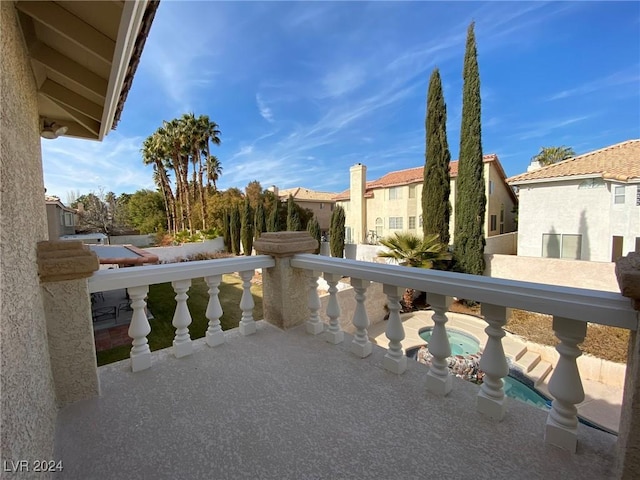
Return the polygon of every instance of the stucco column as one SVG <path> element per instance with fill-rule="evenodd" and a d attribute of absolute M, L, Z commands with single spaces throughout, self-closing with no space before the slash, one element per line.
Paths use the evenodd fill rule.
<path fill-rule="evenodd" d="M 290 262 L 293 255 L 301 253 L 312 253 L 318 248 L 318 242 L 306 232 L 272 232 L 263 234 L 253 245 L 258 254 L 271 255 L 275 261 L 274 267 L 263 270 L 263 308 L 264 320 L 282 329 L 287 329 L 304 323 L 309 315 L 307 290 L 308 280 L 304 270 L 292 268 Z"/>
<path fill-rule="evenodd" d="M 620 424 L 619 428 L 617 464 L 617 477 L 624 480 L 640 479 L 640 336 L 637 331 L 632 331 L 630 337 L 627 358 L 627 364 Z M 634 308 L 640 311 L 640 253 L 630 253 L 616 261 L 616 274 L 622 295 L 631 298 Z"/>
<path fill-rule="evenodd" d="M 100 394 L 91 311 L 91 305 L 87 279 L 99 268 L 98 257 L 79 241 L 46 241 L 38 243 L 38 267 L 45 313 L 51 365 L 57 399 L 60 406 Z"/>

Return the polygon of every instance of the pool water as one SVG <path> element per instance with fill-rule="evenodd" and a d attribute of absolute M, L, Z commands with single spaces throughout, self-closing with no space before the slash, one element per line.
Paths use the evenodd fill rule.
<path fill-rule="evenodd" d="M 454 330 L 447 330 L 447 334 L 451 348 L 452 355 L 469 355 L 474 354 L 480 351 L 480 346 L 479 341 L 470 335 Z M 431 327 L 420 329 L 419 336 L 427 343 L 430 341 L 433 328 Z"/>
<path fill-rule="evenodd" d="M 516 399 L 534 406 L 538 408 L 548 410 L 549 408 L 549 401 L 532 388 L 529 387 L 512 376 L 503 377 L 505 396 Z"/>

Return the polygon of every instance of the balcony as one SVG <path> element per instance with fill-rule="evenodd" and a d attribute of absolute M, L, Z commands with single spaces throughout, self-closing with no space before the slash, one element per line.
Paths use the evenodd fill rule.
<path fill-rule="evenodd" d="M 638 318 L 628 299 L 616 294 L 374 264 L 299 253 L 309 247 L 301 234 L 266 234 L 255 247 L 268 255 L 97 272 L 88 280 L 89 292 L 128 287 L 134 312 L 129 333 L 133 340 L 131 359 L 97 369 L 101 393 L 67 405 L 58 414 L 54 455 L 65 463 L 61 478 L 264 478 L 553 478 L 599 479 L 615 477 L 617 455 L 616 436 L 577 423 L 576 406 L 585 398 L 576 362 L 587 321 L 637 330 Z M 502 341 L 509 307 L 554 314 L 554 330 L 558 338 L 560 356 L 548 387 L 555 399 L 549 413 L 505 397 L 501 380 L 508 372 Z M 486 379 L 481 387 L 450 376 L 444 360 L 451 353 L 446 334 L 448 298 L 454 296 L 482 302 L 488 340 L 480 363 Z M 433 309 L 434 330 L 429 349 L 434 358 L 431 368 L 407 360 L 402 351 L 403 330 L 398 303 L 404 287 L 426 290 Z M 177 333 L 172 348 L 150 353 L 145 339 L 149 332 L 144 299 L 149 284 L 172 281 L 179 301 L 173 321 Z M 239 272 L 243 280 L 241 327 L 224 333 L 219 329 L 220 308 L 216 289 L 222 273 Z M 188 331 L 190 316 L 186 302 L 190 279 L 204 277 L 210 287 L 207 337 L 191 341 Z M 390 314 L 386 328 L 388 350 L 369 342 L 366 293 L 371 281 L 382 284 Z M 335 285 L 342 276 L 350 276 L 354 292 L 351 320 L 355 334 L 350 336 L 340 328 L 342 318 Z M 264 321 L 251 317 L 250 278 L 258 267 L 264 272 Z M 322 273 L 329 286 L 328 323 L 320 322 L 316 280 Z"/>

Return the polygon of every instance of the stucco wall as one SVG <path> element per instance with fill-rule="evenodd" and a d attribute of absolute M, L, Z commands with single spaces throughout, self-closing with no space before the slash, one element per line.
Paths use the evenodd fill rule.
<path fill-rule="evenodd" d="M 36 94 L 36 88 L 18 25 L 14 2 L 0 2 L 0 37 L 2 65 L 0 69 L 1 102 L 0 115 L 0 277 L 1 373 L 1 451 L 3 461 L 20 460 L 53 459 L 53 440 L 56 412 L 56 402 L 47 343 L 45 318 L 36 262 L 36 242 L 47 239 L 47 230 Z"/>
<path fill-rule="evenodd" d="M 374 325 L 384 320 L 386 313 L 385 309 L 386 301 L 386 297 L 383 293 L 383 284 L 373 283 L 367 288 L 365 302 L 365 307 L 369 319 L 370 325 Z M 355 292 L 352 286 L 337 292 L 337 296 L 340 313 L 339 321 L 341 329 L 348 333 L 352 334 L 356 331 L 352 323 L 356 305 L 355 296 Z M 326 311 L 329 299 L 329 293 L 320 296 L 321 306 L 319 313 L 321 318 L 326 324 L 330 321 L 325 312 Z"/>
<path fill-rule="evenodd" d="M 160 247 L 149 247 L 143 250 L 158 256 L 160 263 L 168 263 L 177 261 L 199 253 L 212 253 L 219 252 L 224 250 L 224 243 L 222 238 L 220 237 L 213 240 L 208 240 L 203 242 L 191 243 L 186 243 L 178 246 Z"/>
<path fill-rule="evenodd" d="M 146 235 L 129 235 L 109 236 L 109 243 L 112 245 L 133 245 L 137 247 L 147 247 L 154 244 L 155 240 L 155 234 L 148 234 Z"/>
<path fill-rule="evenodd" d="M 640 236 L 640 207 L 635 205 L 635 185 L 626 186 L 626 204 L 614 204 L 611 190 L 612 184 L 608 183 L 598 188 L 577 188 L 582 180 L 541 184 L 521 185 L 519 192 L 519 226 L 518 255 L 537 257 L 542 257 L 542 235 L 546 233 L 569 234 L 582 234 L 582 260 L 601 262 L 611 262 L 612 244 L 612 236 L 623 236 L 623 255 L 635 249 L 635 238 Z"/>
<path fill-rule="evenodd" d="M 492 277 L 574 287 L 615 292 L 620 292 L 615 274 L 615 264 L 610 262 L 588 262 L 575 260 L 526 257 L 509 255 L 485 255 L 486 268 L 484 274 Z"/>
<path fill-rule="evenodd" d="M 505 234 L 492 236 L 485 239 L 486 242 L 484 250 L 484 254 L 492 254 L 517 255 L 517 231 Z"/>

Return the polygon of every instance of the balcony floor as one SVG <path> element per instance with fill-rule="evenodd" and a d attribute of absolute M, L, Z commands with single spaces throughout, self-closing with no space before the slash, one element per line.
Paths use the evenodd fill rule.
<path fill-rule="evenodd" d="M 154 353 L 154 362 L 150 370 L 131 374 L 128 360 L 99 368 L 103 395 L 62 408 L 58 416 L 54 458 L 63 460 L 64 470 L 55 478 L 84 479 L 204 478 L 231 479 L 241 478 L 306 479 L 382 478 L 389 479 L 432 478 L 480 479 L 513 478 L 611 479 L 616 437 L 580 424 L 578 452 L 574 455 L 542 443 L 546 413 L 508 398 L 508 411 L 504 421 L 496 423 L 475 412 L 475 395 L 480 387 L 454 378 L 454 390 L 444 399 L 425 392 L 426 367 L 412 361 L 403 376 L 386 372 L 381 365 L 385 350 L 375 345 L 372 356 L 360 360 L 346 351 L 352 338 L 346 334 L 344 343 L 336 347 L 305 333 L 303 326 L 285 332 L 259 321 L 257 334 L 243 338 L 237 330 L 227 332 L 227 344 L 210 349 L 202 339 L 195 342 L 195 354 L 176 360 L 169 349 Z"/>

